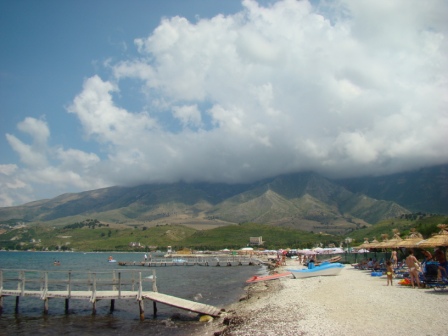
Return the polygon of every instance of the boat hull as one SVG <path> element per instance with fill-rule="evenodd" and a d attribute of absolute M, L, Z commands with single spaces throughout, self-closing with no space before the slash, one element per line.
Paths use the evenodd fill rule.
<path fill-rule="evenodd" d="M 262 276 L 254 276 L 246 281 L 246 283 L 251 283 L 263 281 L 272 280 L 291 276 L 291 272 L 286 272 L 282 273 L 279 273 L 270 275 Z"/>
<path fill-rule="evenodd" d="M 331 263 L 333 264 L 328 264 L 320 266 L 310 269 L 302 269 L 300 270 L 288 269 L 292 274 L 295 278 L 304 278 L 320 276 L 334 276 L 339 274 L 344 267 L 345 266 L 339 263 Z"/>

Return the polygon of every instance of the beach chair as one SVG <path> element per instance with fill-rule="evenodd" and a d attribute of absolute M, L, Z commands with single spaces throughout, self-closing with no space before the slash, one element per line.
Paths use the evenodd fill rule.
<path fill-rule="evenodd" d="M 439 269 L 439 263 L 437 262 L 427 262 L 426 264 L 425 262 L 423 276 L 421 279 L 422 283 L 424 283 L 427 288 L 433 288 L 434 290 L 441 289 L 439 290 L 444 290 L 448 285 L 448 281 L 446 278 L 442 278 Z"/>

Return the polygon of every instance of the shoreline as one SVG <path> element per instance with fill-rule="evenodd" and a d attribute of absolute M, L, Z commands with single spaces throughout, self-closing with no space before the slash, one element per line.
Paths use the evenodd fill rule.
<path fill-rule="evenodd" d="M 444 336 L 448 331 L 448 321 L 446 317 L 448 305 L 448 290 L 420 289 L 398 285 L 398 279 L 394 279 L 394 286 L 386 286 L 386 277 L 372 277 L 369 271 L 362 271 L 347 265 L 338 276 L 314 277 L 303 279 L 285 278 L 251 284 L 246 287 L 246 299 L 234 303 L 226 307 L 222 317 L 197 328 L 192 335 L 198 336 L 221 335 L 242 336 L 295 335 L 320 336 L 324 335 L 371 336 L 381 335 L 387 332 L 394 334 Z M 276 269 L 280 272 L 289 267 L 298 265 L 296 261 L 288 260 L 287 265 Z"/>

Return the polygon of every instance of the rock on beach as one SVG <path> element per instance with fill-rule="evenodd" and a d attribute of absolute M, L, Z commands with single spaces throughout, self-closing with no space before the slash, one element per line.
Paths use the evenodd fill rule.
<path fill-rule="evenodd" d="M 316 277 L 301 279 L 285 278 L 257 283 L 247 287 L 247 299 L 229 306 L 221 318 L 197 331 L 196 335 L 247 336 L 292 335 L 323 336 L 327 335 L 370 336 L 389 334 L 415 336 L 419 335 L 444 336 L 448 335 L 448 290 L 420 289 L 398 285 L 398 280 L 394 278 L 394 286 L 387 286 L 385 277 L 371 277 L 370 272 L 355 269 L 348 264 L 338 276 Z"/>

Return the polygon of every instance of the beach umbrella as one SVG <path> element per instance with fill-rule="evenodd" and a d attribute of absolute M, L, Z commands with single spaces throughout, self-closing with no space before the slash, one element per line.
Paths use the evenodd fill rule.
<path fill-rule="evenodd" d="M 398 243 L 402 241 L 402 238 L 401 238 L 397 229 L 395 229 L 393 230 L 394 234 L 393 238 L 389 239 L 388 241 L 383 244 L 382 245 L 383 248 L 395 248 Z"/>
<path fill-rule="evenodd" d="M 418 243 L 417 242 L 417 247 L 420 248 L 438 247 L 443 246 L 448 246 L 448 230 L 446 229 L 447 225 L 443 224 L 439 224 L 438 227 L 442 229 L 441 230 L 438 234 L 431 237 Z"/>
<path fill-rule="evenodd" d="M 377 246 L 381 243 L 377 240 L 376 239 L 375 237 L 368 245 L 367 248 L 372 249 L 373 247 L 373 249 L 377 248 Z"/>
<path fill-rule="evenodd" d="M 418 243 L 422 241 L 423 239 L 422 235 L 418 232 L 417 232 L 415 228 L 411 228 L 410 230 L 411 232 L 409 236 L 405 239 L 401 241 L 396 243 L 395 247 L 400 248 L 412 248 L 416 247 Z"/>
<path fill-rule="evenodd" d="M 368 247 L 369 243 L 368 238 L 364 238 L 364 242 L 360 245 L 354 248 L 359 249 L 366 249 Z"/>
<path fill-rule="evenodd" d="M 382 240 L 383 241 L 379 242 L 376 244 L 371 245 L 371 248 L 381 249 L 385 248 L 385 246 L 388 242 L 388 235 L 386 234 L 382 234 L 381 236 Z"/>

